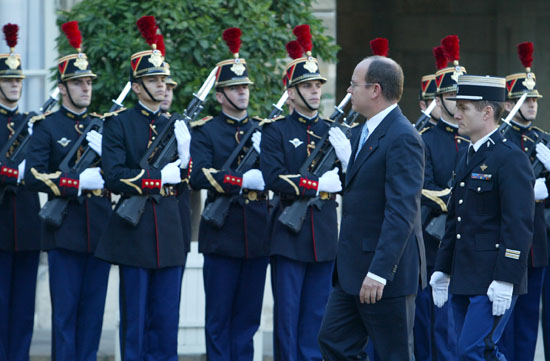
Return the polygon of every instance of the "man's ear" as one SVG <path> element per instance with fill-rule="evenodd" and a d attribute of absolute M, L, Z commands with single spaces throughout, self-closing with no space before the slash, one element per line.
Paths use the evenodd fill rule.
<path fill-rule="evenodd" d="M 504 107 L 507 112 L 510 112 L 512 109 L 514 105 L 512 102 L 507 101 L 504 103 Z"/>
<path fill-rule="evenodd" d="M 132 89 L 135 94 L 139 94 L 141 92 L 141 88 L 140 84 L 139 84 L 136 82 L 132 82 Z"/>

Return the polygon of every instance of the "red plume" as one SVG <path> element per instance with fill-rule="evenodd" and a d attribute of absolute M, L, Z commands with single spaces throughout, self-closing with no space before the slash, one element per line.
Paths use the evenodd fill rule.
<path fill-rule="evenodd" d="M 18 33 L 19 28 L 18 25 L 9 23 L 5 25 L 4 24 L 3 30 L 6 42 L 11 49 L 17 45 Z"/>
<path fill-rule="evenodd" d="M 162 56 L 165 56 L 165 49 L 164 36 L 160 34 L 157 37 L 157 49 L 161 52 Z"/>
<path fill-rule="evenodd" d="M 156 21 L 154 16 L 143 16 L 138 20 L 136 24 L 139 30 L 146 41 L 149 45 L 153 46 L 153 44 L 157 44 L 158 38 L 157 32 L 158 28 Z"/>
<path fill-rule="evenodd" d="M 241 44 L 241 37 L 242 33 L 240 28 L 235 27 L 231 28 L 225 29 L 222 35 L 223 40 L 225 41 L 232 54 L 238 54 Z"/>
<path fill-rule="evenodd" d="M 517 45 L 518 54 L 521 62 L 525 68 L 530 68 L 533 61 L 533 57 L 534 47 L 532 42 L 524 42 Z"/>
<path fill-rule="evenodd" d="M 310 26 L 306 24 L 302 24 L 304 25 L 299 25 L 294 28 L 293 32 L 296 36 L 297 40 L 305 52 L 311 52 L 313 46 L 312 41 L 312 37 L 311 33 Z"/>
<path fill-rule="evenodd" d="M 303 49 L 299 42 L 296 40 L 292 40 L 294 41 L 291 41 L 286 44 L 286 48 L 289 55 L 292 59 L 297 59 L 303 57 Z"/>
<path fill-rule="evenodd" d="M 374 55 L 382 56 L 386 57 L 388 53 L 389 49 L 389 43 L 388 39 L 379 37 L 374 39 L 370 41 L 370 46 L 372 51 Z"/>
<path fill-rule="evenodd" d="M 459 39 L 457 35 L 451 35 L 447 36 L 441 40 L 441 44 L 443 47 L 443 49 L 447 58 L 450 62 L 458 61 L 460 52 Z"/>
<path fill-rule="evenodd" d="M 81 48 L 82 40 L 81 32 L 80 32 L 77 21 L 71 21 L 65 23 L 61 25 L 62 30 L 66 35 L 67 39 L 68 39 L 71 46 L 78 50 L 79 49 Z"/>
<path fill-rule="evenodd" d="M 448 60 L 446 57 L 444 50 L 442 46 L 438 46 L 433 48 L 433 54 L 436 61 L 436 66 L 438 70 L 446 68 L 448 65 Z"/>

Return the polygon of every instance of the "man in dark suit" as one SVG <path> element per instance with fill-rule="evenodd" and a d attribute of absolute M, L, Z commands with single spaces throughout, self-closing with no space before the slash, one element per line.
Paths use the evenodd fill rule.
<path fill-rule="evenodd" d="M 325 360 L 365 360 L 364 349 L 369 337 L 382 360 L 408 360 L 412 358 L 412 331 L 415 305 L 414 301 L 421 275 L 425 282 L 424 255 L 420 216 L 420 201 L 424 172 L 424 148 L 419 135 L 397 106 L 402 94 L 403 84 L 403 73 L 401 67 L 391 59 L 374 55 L 359 63 L 355 69 L 349 89 L 354 110 L 366 117 L 360 138 L 353 142 L 353 149 L 347 169 L 343 197 L 343 210 L 334 280 L 335 284 L 327 306 L 319 336 L 321 350 Z"/>
<path fill-rule="evenodd" d="M 441 308 L 447 300 L 448 292 L 452 292 L 451 304 L 457 335 L 457 354 L 459 360 L 506 360 L 495 345 L 501 336 L 519 294 L 527 293 L 527 261 L 533 234 L 534 212 L 534 175 L 527 156 L 511 142 L 504 138 L 497 129 L 497 122 L 502 113 L 505 93 L 505 78 L 499 78 L 463 75 L 458 77 L 457 106 L 455 117 L 459 126 L 459 134 L 470 137 L 471 141 L 468 151 L 463 153 L 458 162 L 452 188 L 445 233 L 439 248 L 431 281 L 434 303 Z"/>

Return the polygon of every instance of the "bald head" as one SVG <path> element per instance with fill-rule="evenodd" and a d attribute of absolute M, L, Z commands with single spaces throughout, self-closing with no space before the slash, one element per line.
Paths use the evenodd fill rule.
<path fill-rule="evenodd" d="M 403 91 L 404 76 L 401 66 L 391 58 L 380 56 L 372 56 L 364 59 L 358 66 L 366 66 L 365 83 L 379 83 L 382 90 L 382 94 L 385 99 L 390 102 L 399 102 L 401 98 Z"/>

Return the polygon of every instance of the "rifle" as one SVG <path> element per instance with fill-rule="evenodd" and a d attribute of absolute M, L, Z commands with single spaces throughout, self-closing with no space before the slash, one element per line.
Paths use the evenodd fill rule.
<path fill-rule="evenodd" d="M 31 136 L 28 131 L 28 123 L 32 118 L 38 114 L 34 112 L 29 112 L 25 119 L 19 125 L 13 134 L 0 150 L 0 165 L 14 164 L 18 165 L 25 159 L 25 151 Z M 50 94 L 47 100 L 40 109 L 40 114 L 43 114 L 55 106 L 58 100 L 57 99 L 60 90 L 56 87 Z M 0 185 L 0 204 L 2 204 L 5 194 L 8 189 L 14 189 L 14 186 Z"/>
<path fill-rule="evenodd" d="M 202 214 L 202 218 L 207 222 L 219 229 L 224 225 L 231 203 L 237 199 L 238 195 L 226 196 L 228 195 L 222 195 L 206 205 Z M 252 126 L 243 136 L 238 146 L 233 151 L 223 164 L 221 169 L 230 169 L 235 160 L 237 159 L 245 145 L 252 136 L 255 131 L 259 131 L 264 122 Z M 235 171 L 239 173 L 243 173 L 253 168 L 259 156 L 254 147 L 250 147 L 242 160 L 237 167 Z M 287 91 L 285 91 L 277 103 L 272 105 L 273 107 L 267 119 L 270 120 L 278 116 L 282 113 L 282 109 L 288 97 Z"/>
<path fill-rule="evenodd" d="M 424 128 L 425 128 L 431 118 L 431 114 L 437 105 L 435 99 L 433 99 L 429 106 L 423 111 L 420 113 L 422 113 L 420 117 L 414 125 L 417 131 L 419 132 Z"/>
<path fill-rule="evenodd" d="M 206 97 L 214 85 L 218 67 L 216 66 L 211 72 L 197 93 L 193 93 L 193 98 L 182 115 L 176 113 L 172 115 L 166 125 L 157 136 L 146 152 L 140 160 L 140 167 L 143 169 L 153 169 L 160 170 L 174 158 L 177 153 L 177 140 L 173 131 L 175 121 L 179 119 L 183 119 L 188 127 L 190 123 L 197 117 L 203 108 L 203 103 Z M 115 213 L 134 227 L 138 224 L 145 209 L 146 203 L 151 196 L 143 195 L 135 195 L 122 199 L 115 211 Z"/>
<path fill-rule="evenodd" d="M 328 139 L 329 135 L 327 130 L 319 142 L 321 146 L 315 148 L 302 165 L 300 169 L 300 174 L 312 174 L 319 177 L 327 171 L 332 170 L 337 159 L 335 151 Z M 278 219 L 278 221 L 295 233 L 299 233 L 307 213 L 307 209 L 311 206 L 316 206 L 319 210 L 324 206 L 325 194 L 321 194 L 311 198 L 298 198 L 290 205 L 283 210 Z M 335 111 L 329 118 L 335 122 L 330 127 L 338 127 L 347 133 L 349 126 L 357 118 L 357 113 L 352 110 L 341 124 L 340 122 L 344 116 L 343 109 L 352 95 L 348 93 L 338 106 L 335 106 Z"/>
<path fill-rule="evenodd" d="M 101 134 L 103 129 L 103 119 L 92 118 L 90 122 L 65 156 L 60 164 L 59 169 L 64 173 L 72 172 L 78 174 L 93 165 L 99 158 L 96 152 L 87 144 L 79 158 L 71 167 L 70 163 L 86 140 L 86 136 L 90 131 L 94 130 Z M 69 198 L 55 197 L 46 202 L 39 212 L 39 218 L 47 224 L 59 227 L 62 223 L 66 213 L 69 202 Z M 131 87 L 131 83 L 128 82 L 120 94 L 117 100 L 113 100 L 114 103 L 108 112 L 113 112 L 123 107 L 122 103 L 127 95 Z"/>

